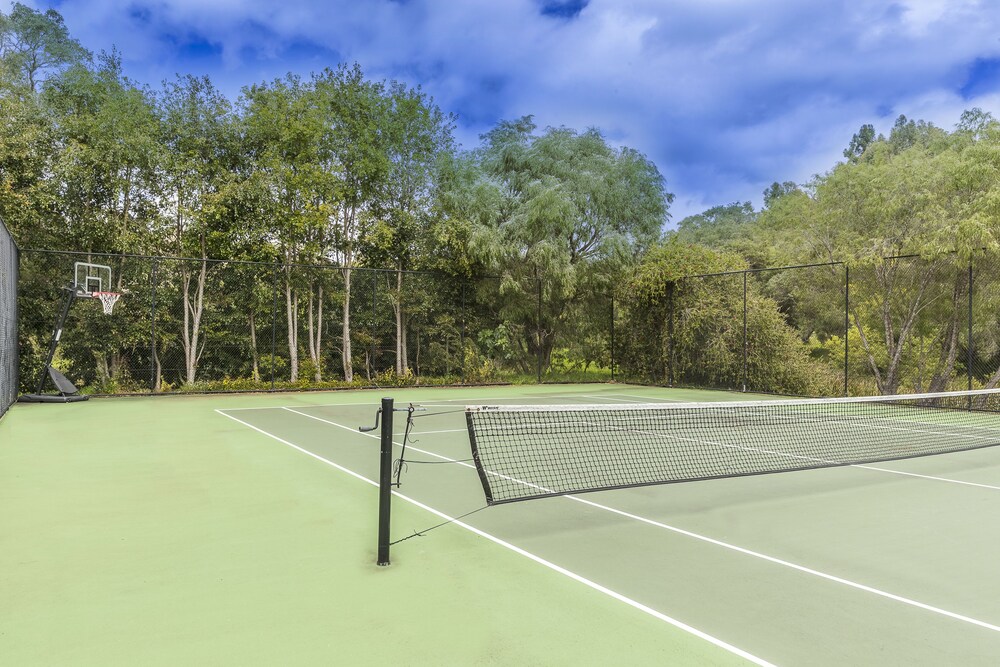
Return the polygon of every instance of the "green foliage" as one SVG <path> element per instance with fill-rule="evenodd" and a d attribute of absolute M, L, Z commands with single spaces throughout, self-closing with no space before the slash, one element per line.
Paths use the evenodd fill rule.
<path fill-rule="evenodd" d="M 957 387 L 969 355 L 959 335 L 968 290 L 967 265 L 1000 250 L 1000 122 L 979 108 L 965 111 L 953 131 L 899 115 L 886 137 L 866 123 L 851 137 L 842 161 L 804 185 L 776 181 L 764 191 L 761 210 L 746 201 L 717 206 L 680 221 L 664 242 L 662 231 L 673 197 L 653 163 L 632 148 L 612 146 L 598 129 L 538 128 L 530 116 L 499 122 L 471 152 L 456 149 L 453 119 L 419 88 L 367 78 L 358 65 L 342 65 L 303 78 L 292 75 L 246 87 L 237 100 L 227 100 L 207 78 L 179 77 L 155 91 L 125 77 L 117 51 L 94 59 L 68 33 L 57 11 L 38 12 L 18 3 L 0 17 L 0 211 L 23 247 L 70 249 L 112 263 L 118 287 L 129 290 L 122 313 L 108 318 L 78 303 L 57 362 L 91 391 L 141 391 L 152 383 L 164 391 L 287 389 L 455 381 L 528 381 L 540 360 L 546 380 L 611 377 L 612 297 L 617 315 L 616 353 L 627 376 L 663 382 L 671 363 L 676 380 L 722 387 L 743 382 L 742 273 L 746 268 L 848 261 L 853 272 L 848 367 L 855 392 Z M 746 378 L 749 385 L 794 393 L 837 393 L 844 361 L 843 274 L 830 267 L 748 274 Z M 55 313 L 59 287 L 68 278 L 67 257 L 24 256 L 21 353 L 27 376 L 35 375 Z M 1000 292 L 977 276 L 972 382 L 984 386 L 1000 385 Z M 124 254 L 191 256 L 155 266 Z M 736 276 L 684 280 L 685 276 L 729 272 Z M 445 279 L 430 279 L 410 270 L 429 270 Z M 389 270 L 373 278 L 366 266 Z M 916 253 L 910 261 L 884 257 Z"/>
<path fill-rule="evenodd" d="M 737 202 L 724 206 L 713 207 L 700 214 L 686 217 L 678 223 L 676 235 L 679 240 L 685 243 L 697 243 L 712 247 L 722 247 L 743 237 L 756 219 L 756 213 L 750 202 Z"/>
<path fill-rule="evenodd" d="M 67 66 L 89 60 L 91 54 L 69 35 L 62 17 L 57 11 L 50 9 L 42 13 L 15 1 L 8 16 L 0 12 L 0 76 L 6 85 L 24 86 L 33 94 L 48 73 L 58 72 Z"/>

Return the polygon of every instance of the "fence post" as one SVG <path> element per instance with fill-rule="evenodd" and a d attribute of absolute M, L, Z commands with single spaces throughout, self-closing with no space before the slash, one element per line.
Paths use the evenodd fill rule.
<path fill-rule="evenodd" d="M 537 301 L 536 312 L 536 329 L 537 353 L 537 383 L 542 384 L 542 379 L 543 352 L 542 341 L 542 324 L 541 320 L 542 306 L 542 283 L 540 278 L 536 278 Z"/>
<path fill-rule="evenodd" d="M 377 305 L 377 285 L 379 274 L 376 270 L 370 272 L 372 283 L 371 319 L 370 334 L 370 372 L 377 376 L 378 370 L 376 364 L 376 353 L 377 349 L 376 340 Z M 374 385 L 375 381 L 370 376 L 368 381 Z"/>
<path fill-rule="evenodd" d="M 676 282 L 670 281 L 667 286 L 668 305 L 667 328 L 667 342 L 668 346 L 667 365 L 667 386 L 672 388 L 674 384 L 673 365 L 675 349 L 674 332 L 674 306 Z"/>
<path fill-rule="evenodd" d="M 465 346 L 466 324 L 466 294 L 467 282 L 463 281 L 461 288 L 461 317 L 460 336 L 461 358 L 461 378 L 463 385 L 466 381 L 466 357 Z"/>
<path fill-rule="evenodd" d="M 748 272 L 744 270 L 743 275 L 743 330 L 742 369 L 742 390 L 745 394 L 747 390 L 747 375 L 748 371 L 747 367 L 748 359 L 747 312 L 747 294 Z"/>
<path fill-rule="evenodd" d="M 612 293 L 610 297 L 610 364 L 611 380 L 615 381 L 615 303 L 614 294 Z"/>
<path fill-rule="evenodd" d="M 157 279 L 158 259 L 154 258 L 152 261 L 152 265 L 150 277 L 151 302 L 150 309 L 150 383 L 150 393 L 156 392 L 156 330 L 155 325 L 156 311 Z"/>
<path fill-rule="evenodd" d="M 278 291 L 280 271 L 280 265 L 276 263 L 274 267 L 273 295 L 272 304 L 272 329 L 271 352 L 271 391 L 275 391 L 275 383 L 276 379 L 275 375 L 276 359 L 276 328 L 278 305 Z"/>
<path fill-rule="evenodd" d="M 967 325 L 968 329 L 967 350 L 967 372 L 968 388 L 971 392 L 973 385 L 973 357 L 974 353 L 973 342 L 973 312 L 974 300 L 973 287 L 974 283 L 973 260 L 970 258 L 968 269 L 968 320 Z"/>
<path fill-rule="evenodd" d="M 844 397 L 849 396 L 849 344 L 850 322 L 850 269 L 849 265 L 845 264 L 845 292 L 844 310 Z"/>

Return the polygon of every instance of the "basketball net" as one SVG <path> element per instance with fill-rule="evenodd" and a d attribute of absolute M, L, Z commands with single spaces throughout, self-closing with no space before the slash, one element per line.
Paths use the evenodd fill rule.
<path fill-rule="evenodd" d="M 115 305 L 121 296 L 121 293 L 109 292 L 93 292 L 92 297 L 100 300 L 103 307 L 104 314 L 108 315 L 112 314 Z"/>

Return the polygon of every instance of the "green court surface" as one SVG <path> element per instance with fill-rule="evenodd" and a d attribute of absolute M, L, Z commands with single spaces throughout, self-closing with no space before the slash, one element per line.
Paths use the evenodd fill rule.
<path fill-rule="evenodd" d="M 409 389 L 291 394 L 100 399 L 69 405 L 16 405 L 0 423 L 0 665 L 294 664 L 575 665 L 586 664 L 993 665 L 1000 654 L 1000 448 L 993 447 L 886 463 L 654 486 L 552 498 L 489 507 L 473 466 L 462 407 L 467 404 L 627 404 L 632 402 L 746 400 L 744 395 L 609 385 Z M 393 511 L 393 540 L 391 566 L 375 566 L 378 438 L 356 430 L 371 425 L 381 396 L 421 404 Z M 417 537 L 418 531 L 475 512 Z M 405 420 L 397 415 L 398 444 Z"/>

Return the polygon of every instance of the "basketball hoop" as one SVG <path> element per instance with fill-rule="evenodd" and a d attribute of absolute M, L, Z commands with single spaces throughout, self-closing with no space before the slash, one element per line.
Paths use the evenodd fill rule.
<path fill-rule="evenodd" d="M 121 293 L 111 292 L 93 292 L 92 297 L 100 300 L 103 307 L 104 314 L 108 315 L 112 314 L 115 305 L 121 296 Z"/>

